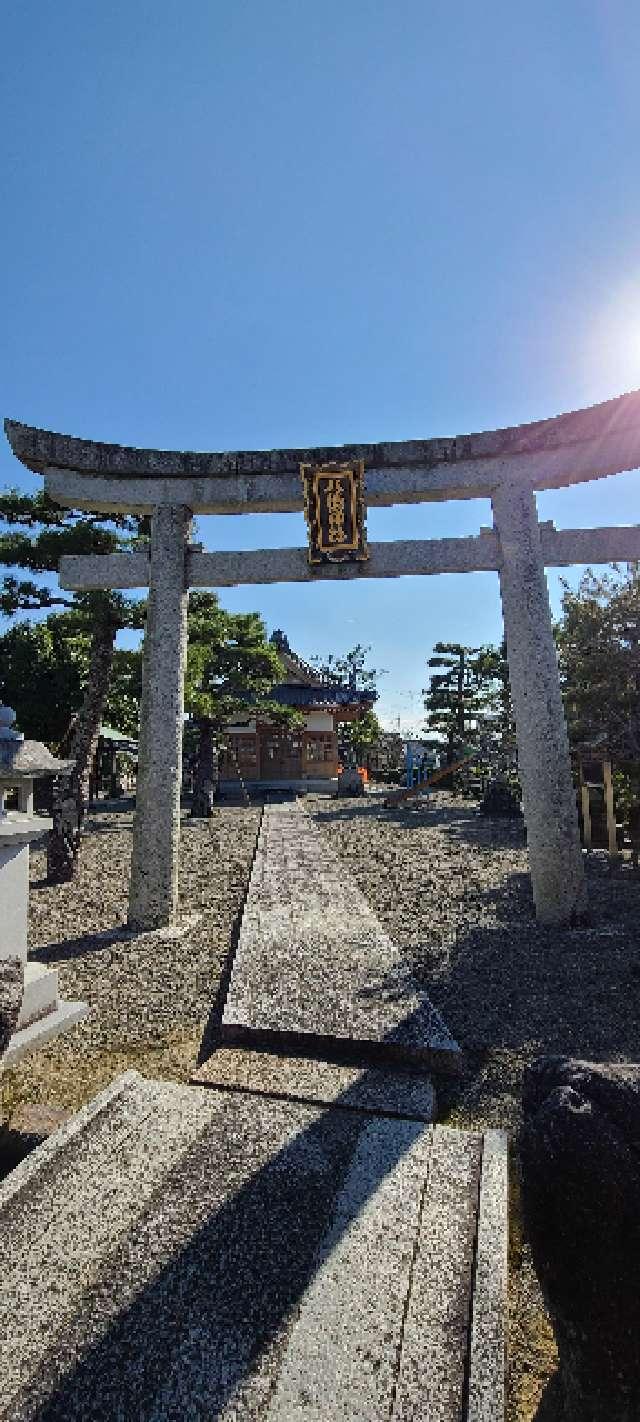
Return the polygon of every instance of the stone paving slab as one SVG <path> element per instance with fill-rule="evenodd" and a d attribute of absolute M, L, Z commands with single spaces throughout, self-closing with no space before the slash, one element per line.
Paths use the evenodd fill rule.
<path fill-rule="evenodd" d="M 438 1127 L 435 1132 L 430 1164 L 429 1180 L 419 1232 L 397 1384 L 391 1416 L 392 1422 L 414 1422 L 425 1417 L 431 1422 L 462 1422 L 472 1288 L 482 1141 L 482 1136 Z"/>
<path fill-rule="evenodd" d="M 321 1246 L 318 1269 L 305 1294 L 285 1354 L 273 1398 L 267 1414 L 268 1422 L 286 1422 L 299 1417 L 308 1422 L 376 1422 L 388 1416 L 396 1379 L 413 1255 L 419 1229 L 422 1198 L 429 1167 L 432 1135 L 414 1124 L 378 1119 L 369 1124 L 361 1136 L 335 1209 L 331 1226 Z"/>
<path fill-rule="evenodd" d="M 92 1419 L 197 1418 L 249 1419 L 263 1417 L 297 1302 L 314 1270 L 316 1254 L 365 1118 L 355 1114 L 185 1086 L 167 1089 L 178 1108 L 172 1120 L 162 1119 L 162 1168 L 151 1182 L 141 1165 L 128 1189 L 126 1183 L 134 1158 L 129 1140 L 125 1165 L 112 1155 L 113 1122 L 103 1117 L 104 1166 L 85 1193 L 83 1218 L 74 1215 L 74 1230 L 66 1227 L 68 1215 L 56 1190 L 61 1219 L 46 1234 L 59 1237 L 61 1248 L 30 1260 L 21 1298 L 0 1279 L 0 1303 L 13 1325 L 8 1334 L 0 1416 L 14 1422 Z M 137 1139 L 137 1155 L 153 1161 L 159 1146 L 145 1118 Z M 42 1329 L 43 1288 L 29 1305 L 31 1286 L 39 1276 L 52 1295 Z M 95 1228 L 99 1229 L 97 1268 L 89 1264 Z M 190 1117 L 187 1137 L 180 1122 L 180 1110 Z M 115 1236 L 104 1252 L 105 1234 Z M 95 1217 L 106 1212 L 103 1226 Z"/>
<path fill-rule="evenodd" d="M 370 1113 L 430 1121 L 435 1117 L 435 1092 L 430 1079 L 423 1074 L 390 1068 L 364 1067 L 341 1064 L 308 1057 L 281 1057 L 270 1053 L 220 1047 L 191 1077 L 192 1084 L 238 1090 L 322 1105 L 331 1105 Z"/>
<path fill-rule="evenodd" d="M 2 1060 L 3 1070 L 15 1066 L 22 1058 L 39 1049 L 47 1042 L 62 1034 L 85 1019 L 89 1014 L 89 1003 L 82 1001 L 59 1001 L 56 1009 L 20 1028 L 14 1032 Z"/>
<path fill-rule="evenodd" d="M 466 1368 L 481 1138 L 409 1121 L 243 1093 L 146 1081 L 130 1072 L 116 1091 L 102 1096 L 100 1108 L 63 1127 L 25 1162 L 20 1188 L 0 1193 L 0 1239 L 4 1248 L 0 1290 L 3 1346 L 0 1415 L 4 1422 L 186 1422 L 302 1422 L 389 1417 L 443 1419 L 464 1414 L 432 1407 L 431 1377 L 448 1377 L 447 1399 Z M 492 1238 L 502 1259 L 502 1176 L 491 1153 L 484 1190 L 490 1219 L 482 1247 L 488 1260 Z M 504 1348 L 493 1326 L 478 1333 L 487 1380 Z M 39 1181 L 44 1186 L 31 1240 L 26 1217 L 13 1213 Z M 474 1301 L 474 1318 L 490 1317 L 482 1308 Z"/>
<path fill-rule="evenodd" d="M 457 1070 L 461 1052 L 435 1008 L 404 966 L 401 955 L 351 877 L 299 803 L 265 807 L 222 1023 L 222 1039 L 228 1043 L 268 1047 L 294 1053 L 302 1047 L 320 1056 L 329 1042 L 368 1050 L 371 1059 L 427 1063 L 442 1070 Z"/>
<path fill-rule="evenodd" d="M 8 1256 L 4 1265 L 0 1303 L 0 1337 L 11 1338 L 17 1319 L 36 1319 L 36 1329 L 25 1327 L 19 1348 L 12 1348 L 2 1366 L 3 1393 L 8 1396 L 18 1389 L 25 1370 L 35 1371 L 46 1358 L 51 1339 L 72 1320 L 79 1302 L 101 1277 L 107 1261 L 120 1238 L 135 1230 L 137 1218 L 203 1120 L 201 1103 L 191 1102 L 180 1087 L 165 1089 L 162 1083 L 143 1083 L 138 1098 L 129 1092 L 126 1117 L 112 1111 L 108 1130 L 93 1138 L 93 1148 L 81 1168 L 50 1198 L 49 1209 L 30 1217 L 21 1239 L 11 1227 L 2 1233 Z"/>
<path fill-rule="evenodd" d="M 94 1136 L 103 1134 L 105 1116 L 108 1122 L 107 1129 L 111 1129 L 114 1111 L 128 1110 L 128 1098 L 143 1091 L 142 1078 L 135 1070 L 129 1070 L 116 1078 L 76 1113 L 33 1152 L 0 1184 L 0 1216 L 4 1233 L 9 1225 L 26 1218 L 31 1214 L 37 1215 L 54 1195 L 53 1184 L 55 1179 L 57 1191 L 66 1188 L 66 1182 L 80 1172 Z"/>
<path fill-rule="evenodd" d="M 506 1402 L 506 1366 L 508 1258 L 508 1139 L 506 1133 L 492 1129 L 484 1134 L 475 1269 L 475 1280 L 471 1327 L 468 1408 L 467 1422 L 503 1422 Z"/>

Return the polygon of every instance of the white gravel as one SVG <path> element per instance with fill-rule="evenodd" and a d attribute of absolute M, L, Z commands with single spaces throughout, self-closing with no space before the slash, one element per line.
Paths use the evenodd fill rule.
<path fill-rule="evenodd" d="M 30 956 L 59 968 L 61 995 L 90 1001 L 90 1018 L 67 1039 L 74 1049 L 138 1040 L 149 1041 L 182 1026 L 190 1027 L 208 1017 L 226 959 L 230 954 L 233 931 L 244 900 L 260 819 L 258 808 L 220 807 L 210 822 L 183 820 L 180 861 L 180 916 L 192 922 L 183 938 L 165 933 L 130 934 L 125 931 L 131 840 L 132 813 L 99 812 L 89 818 L 76 880 L 66 885 L 47 886 L 44 880 L 44 851 L 37 851 L 31 855 L 32 884 L 29 919 Z"/>

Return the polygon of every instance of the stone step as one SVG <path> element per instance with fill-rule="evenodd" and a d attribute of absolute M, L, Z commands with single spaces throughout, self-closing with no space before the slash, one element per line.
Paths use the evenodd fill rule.
<path fill-rule="evenodd" d="M 375 1114 L 395 1116 L 432 1122 L 436 1108 L 434 1088 L 428 1076 L 422 1073 L 338 1063 L 307 1057 L 292 1057 L 241 1049 L 219 1048 L 191 1077 L 192 1083 L 217 1089 L 236 1090 L 320 1105 L 333 1106 Z"/>
<path fill-rule="evenodd" d="M 41 1180 L 33 1196 L 40 1199 L 40 1210 L 23 1211 L 17 1226 L 2 1216 L 5 1258 L 0 1306 L 0 1336 L 9 1337 L 12 1323 L 27 1307 L 37 1320 L 37 1330 L 24 1339 L 19 1358 L 13 1354 L 3 1366 L 3 1391 L 8 1397 L 18 1384 L 26 1367 L 32 1370 L 44 1361 L 50 1338 L 72 1317 L 82 1296 L 98 1281 L 104 1262 L 121 1236 L 128 1234 L 175 1158 L 201 1127 L 206 1116 L 202 1101 L 190 1101 L 182 1089 L 141 1081 L 136 1089 L 124 1092 L 101 1117 L 99 1129 L 93 1132 L 84 1156 L 76 1154 L 75 1168 L 61 1158 L 59 1176 L 48 1167 L 49 1189 L 45 1203 Z"/>
<path fill-rule="evenodd" d="M 59 999 L 56 1008 L 31 1021 L 26 1025 L 16 1029 L 2 1058 L 3 1071 L 14 1066 L 26 1056 L 39 1049 L 49 1041 L 66 1032 L 86 1018 L 89 1013 L 89 1004 L 83 1001 Z"/>
<path fill-rule="evenodd" d="M 110 1422 L 138 1417 L 160 1422 L 181 1418 L 245 1422 L 345 1419 L 370 1422 L 381 1417 L 496 1422 L 503 1418 L 506 1273 L 506 1141 L 497 1132 L 481 1137 L 405 1120 L 242 1092 L 147 1082 L 130 1072 L 35 1151 L 0 1188 L 0 1228 L 7 1265 L 0 1275 L 0 1307 L 5 1342 L 0 1416 L 4 1422 Z"/>
<path fill-rule="evenodd" d="M 104 1140 L 101 1133 L 105 1114 L 112 1118 L 114 1111 L 125 1112 L 129 1109 L 139 1110 L 137 1085 L 143 1081 L 136 1071 L 128 1071 L 116 1079 L 60 1128 L 49 1136 L 36 1151 L 25 1159 L 0 1186 L 0 1208 L 4 1238 L 11 1231 L 35 1228 L 34 1220 L 53 1205 L 56 1192 L 63 1193 L 71 1181 L 80 1178 L 83 1164 L 96 1136 L 100 1139 L 100 1151 L 104 1151 Z M 20 1248 L 21 1238 L 15 1232 L 15 1243 Z"/>
<path fill-rule="evenodd" d="M 439 1014 L 403 964 L 401 955 L 345 867 L 335 855 L 300 804 L 265 807 L 222 1022 L 222 1040 L 229 1044 L 268 1049 L 293 1054 L 330 1055 L 331 1044 L 369 1053 L 370 1060 L 420 1063 L 445 1072 L 459 1070 L 460 1050 Z"/>
<path fill-rule="evenodd" d="M 389 1415 L 396 1380 L 410 1276 L 432 1146 L 432 1132 L 419 1129 L 415 1123 L 375 1119 L 362 1132 L 320 1248 L 315 1273 L 302 1298 L 266 1416 L 270 1422 L 289 1422 L 296 1417 L 309 1422 L 325 1422 L 328 1418 L 356 1422 L 376 1422 Z"/>

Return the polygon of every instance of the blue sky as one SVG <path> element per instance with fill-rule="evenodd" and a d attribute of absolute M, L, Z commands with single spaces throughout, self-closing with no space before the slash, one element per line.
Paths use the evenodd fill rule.
<path fill-rule="evenodd" d="M 431 0 L 117 0 L 100 6 L 74 0 L 4 0 L 2 24 L 0 104 L 3 210 L 0 234 L 3 334 L 0 356 L 1 413 L 65 432 L 127 443 L 189 449 L 256 448 L 455 434 L 543 417 L 640 386 L 640 8 L 629 0 L 538 0 L 533 4 Z M 477 643 L 501 636 L 497 577 L 484 575 L 226 591 L 221 601 L 234 609 L 258 608 L 306 656 L 370 643 L 373 664 L 389 669 L 381 684 L 381 709 L 386 723 L 419 724 L 427 658 L 437 638 Z M 540 514 L 565 526 L 639 521 L 637 473 L 539 497 Z M 473 502 L 370 511 L 369 536 L 379 538 L 471 533 L 490 520 L 488 505 Z M 250 547 L 303 542 L 302 516 L 202 519 L 201 536 L 209 547 Z M 18 466 L 1 442 L 0 485 L 36 486 Z M 551 573 L 552 605 L 558 608 L 558 577 Z"/>

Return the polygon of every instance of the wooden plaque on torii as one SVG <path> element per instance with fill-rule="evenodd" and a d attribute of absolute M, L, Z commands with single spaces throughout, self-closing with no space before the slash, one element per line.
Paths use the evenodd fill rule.
<path fill-rule="evenodd" d="M 324 563 L 367 560 L 368 556 L 366 537 L 364 498 L 364 464 L 362 460 L 353 463 L 301 464 L 300 471 L 304 493 L 304 509 L 308 532 L 308 561 L 310 565 L 319 565 Z"/>

